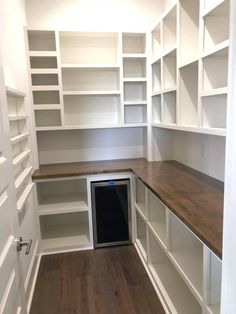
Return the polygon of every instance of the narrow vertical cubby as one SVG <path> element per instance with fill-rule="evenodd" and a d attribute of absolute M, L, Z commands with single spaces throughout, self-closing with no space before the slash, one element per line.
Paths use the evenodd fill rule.
<path fill-rule="evenodd" d="M 152 122 L 155 123 L 159 124 L 162 123 L 162 112 L 161 99 L 161 95 L 155 95 L 157 96 L 152 96 Z"/>
<path fill-rule="evenodd" d="M 161 32 L 161 23 L 159 23 L 153 30 L 151 34 L 152 38 L 152 59 L 155 60 L 159 58 L 161 56 L 162 52 Z"/>
<path fill-rule="evenodd" d="M 53 31 L 30 30 L 28 30 L 28 31 L 28 35 L 29 51 L 56 51 L 56 47 L 55 32 Z"/>
<path fill-rule="evenodd" d="M 219 95 L 204 97 L 201 98 L 202 104 L 202 126 L 205 128 L 226 128 L 226 124 L 227 102 L 227 96 L 226 94 L 224 95 Z"/>
<path fill-rule="evenodd" d="M 147 235 L 146 224 L 143 218 L 140 214 L 139 211 L 136 210 L 136 228 L 137 226 L 136 235 L 136 242 L 139 249 L 142 255 L 145 260 L 147 259 Z"/>
<path fill-rule="evenodd" d="M 176 75 L 177 77 L 176 68 L 176 49 L 175 49 L 164 57 L 163 60 L 163 89 L 165 90 L 172 89 L 176 89 Z"/>
<path fill-rule="evenodd" d="M 202 309 L 177 271 L 170 261 L 164 250 L 161 247 L 154 235 L 152 231 L 148 229 L 149 244 L 148 257 L 148 265 L 151 273 L 157 285 L 160 287 L 165 300 L 168 305 L 169 313 L 194 314 L 202 314 Z"/>
<path fill-rule="evenodd" d="M 48 105 L 55 104 L 60 104 L 60 100 L 59 91 L 33 91 L 33 99 L 34 105 L 45 105 L 50 104 Z"/>
<path fill-rule="evenodd" d="M 171 255 L 176 263 L 182 271 L 191 284 L 194 290 L 202 297 L 203 293 L 203 245 L 201 241 L 180 221 L 172 214 L 170 216 L 170 228 L 171 232 L 170 239 L 170 247 Z"/>
<path fill-rule="evenodd" d="M 163 123 L 166 124 L 172 125 L 176 124 L 176 92 L 174 91 L 172 92 L 168 92 L 163 94 Z"/>
<path fill-rule="evenodd" d="M 152 92 L 155 93 L 161 92 L 162 87 L 161 72 L 161 60 L 158 60 L 158 61 L 152 64 Z"/>
<path fill-rule="evenodd" d="M 123 58 L 123 74 L 124 78 L 146 78 L 146 58 Z"/>
<path fill-rule="evenodd" d="M 146 101 L 147 95 L 146 86 L 146 82 L 124 82 L 124 100 L 127 101 Z"/>
<path fill-rule="evenodd" d="M 139 210 L 144 216 L 146 219 L 147 217 L 147 207 L 146 192 L 146 188 L 144 184 L 142 183 L 140 179 L 136 178 L 135 180 L 135 184 L 136 200 L 135 199 L 136 206 Z"/>
<path fill-rule="evenodd" d="M 226 0 L 214 9 L 204 16 L 204 20 L 203 41 L 203 50 L 205 53 L 212 50 L 220 44 L 224 42 L 229 39 L 229 2 L 230 1 Z"/>
<path fill-rule="evenodd" d="M 60 126 L 61 124 L 61 114 L 60 110 L 36 110 L 34 111 L 35 115 L 35 123 L 36 127 Z"/>
<path fill-rule="evenodd" d="M 123 33 L 122 36 L 122 42 L 123 50 L 123 54 L 145 54 L 146 52 L 146 38 L 145 33 Z"/>
<path fill-rule="evenodd" d="M 151 227 L 157 236 L 164 245 L 167 246 L 167 230 L 166 225 L 167 227 L 166 218 L 166 208 L 164 204 L 150 191 L 149 190 L 147 194 L 148 214 L 148 221 Z"/>
<path fill-rule="evenodd" d="M 204 93 L 205 92 L 211 91 L 219 88 L 223 88 L 227 87 L 228 71 L 228 48 L 225 48 L 212 54 L 202 59 L 203 67 L 202 89 Z"/>
<path fill-rule="evenodd" d="M 180 125 L 188 126 L 192 126 L 196 127 L 198 124 L 198 62 L 194 62 L 184 67 L 180 68 L 180 73 L 179 94 L 180 116 Z"/>
<path fill-rule="evenodd" d="M 163 36 L 163 49 L 164 53 L 176 47 L 177 25 L 177 8 L 175 5 L 168 14 L 164 17 L 162 26 Z"/>
<path fill-rule="evenodd" d="M 51 56 L 30 56 L 30 64 L 31 72 L 34 68 L 34 70 L 39 69 L 46 69 L 50 70 L 53 69 L 57 69 L 57 57 Z"/>
<path fill-rule="evenodd" d="M 141 104 L 133 104 L 131 105 L 125 105 L 124 110 L 124 120 L 125 124 L 143 123 L 147 123 L 147 105 Z"/>
<path fill-rule="evenodd" d="M 194 61 L 198 59 L 199 47 L 199 0 L 184 0 L 180 2 L 180 50 L 179 65 L 183 66 Z"/>
<path fill-rule="evenodd" d="M 58 86 L 58 74 L 31 74 L 31 78 L 32 86 L 42 86 L 47 85 L 54 86 Z"/>

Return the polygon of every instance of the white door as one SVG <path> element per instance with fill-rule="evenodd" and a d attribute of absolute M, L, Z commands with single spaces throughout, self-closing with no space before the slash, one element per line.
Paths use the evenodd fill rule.
<path fill-rule="evenodd" d="M 6 102 L 6 97 L 3 73 L 1 58 L 0 59 L 0 314 L 25 314 L 26 312 L 24 289 L 23 288 L 24 286 L 21 281 L 20 269 L 19 254 L 24 254 L 24 251 L 18 253 L 16 247 L 15 239 L 18 235 L 19 226 L 16 205 L 16 198 L 14 189 L 13 172 L 11 164 L 11 149 L 8 131 L 7 107 Z"/>

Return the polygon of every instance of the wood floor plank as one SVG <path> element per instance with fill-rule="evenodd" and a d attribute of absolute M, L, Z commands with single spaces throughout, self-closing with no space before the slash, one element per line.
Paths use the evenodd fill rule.
<path fill-rule="evenodd" d="M 93 250 L 43 256 L 41 262 L 32 304 L 30 314 L 118 314 L 163 314 L 165 313 L 145 270 L 134 247 L 130 246 L 114 247 Z"/>

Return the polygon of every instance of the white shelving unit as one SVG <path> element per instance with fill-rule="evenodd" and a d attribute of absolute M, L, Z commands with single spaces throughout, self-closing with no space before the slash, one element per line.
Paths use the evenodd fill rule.
<path fill-rule="evenodd" d="M 25 94 L 19 91 L 13 89 L 9 87 L 6 87 L 7 100 L 8 106 L 8 114 L 10 129 L 10 133 L 12 149 L 12 161 L 14 169 L 15 181 L 15 187 L 17 202 L 17 209 L 20 214 L 26 205 L 27 200 L 33 187 L 33 184 L 31 180 L 32 167 L 31 158 L 31 146 L 29 137 L 29 133 L 28 116 L 25 103 Z"/>
<path fill-rule="evenodd" d="M 229 0 L 216 0 L 184 0 L 179 2 L 175 1 L 168 6 L 152 31 L 152 55 L 151 59 L 152 77 L 152 126 L 160 128 L 222 136 L 226 136 L 227 90 L 228 64 L 229 30 Z"/>
<path fill-rule="evenodd" d="M 221 262 L 218 257 L 191 232 L 186 225 L 182 222 L 147 188 L 142 183 L 138 178 L 135 178 L 136 201 L 135 206 L 136 223 L 135 228 L 136 232 L 135 237 L 135 241 L 136 247 L 144 263 L 149 274 L 153 278 L 155 287 L 159 291 L 159 295 L 166 308 L 167 313 L 207 313 L 211 314 L 220 313 L 221 273 Z"/>

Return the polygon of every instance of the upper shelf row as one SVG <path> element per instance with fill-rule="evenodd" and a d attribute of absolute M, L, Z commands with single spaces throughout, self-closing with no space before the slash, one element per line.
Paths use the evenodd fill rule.
<path fill-rule="evenodd" d="M 113 67 L 118 66 L 119 52 L 122 51 L 124 57 L 141 57 L 145 55 L 146 41 L 145 33 L 122 33 L 122 47 L 120 50 L 119 41 L 119 33 L 89 33 L 71 32 L 67 32 L 59 32 L 59 36 L 60 58 L 62 67 L 81 66 L 85 67 L 93 65 L 105 67 Z M 54 31 L 42 31 L 28 30 L 29 52 L 31 56 L 51 56 L 56 55 L 57 47 L 57 40 Z"/>

